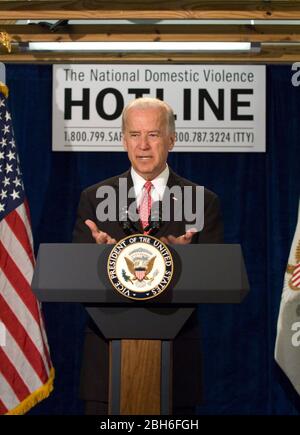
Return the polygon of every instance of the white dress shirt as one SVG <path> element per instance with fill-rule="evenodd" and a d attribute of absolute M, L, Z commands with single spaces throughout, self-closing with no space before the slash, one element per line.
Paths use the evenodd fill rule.
<path fill-rule="evenodd" d="M 166 167 L 155 179 L 151 180 L 153 187 L 151 191 L 152 202 L 160 201 L 162 200 L 169 176 L 169 168 L 167 164 Z M 137 202 L 137 207 L 139 207 L 142 198 L 144 186 L 147 180 L 146 180 L 135 171 L 133 167 L 131 167 L 131 175 L 133 182 L 134 189 Z"/>

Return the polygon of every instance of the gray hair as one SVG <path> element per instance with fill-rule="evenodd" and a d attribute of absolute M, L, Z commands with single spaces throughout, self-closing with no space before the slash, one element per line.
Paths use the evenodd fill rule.
<path fill-rule="evenodd" d="M 122 131 L 124 134 L 128 113 L 129 110 L 135 108 L 142 109 L 155 108 L 159 108 L 163 110 L 165 114 L 168 128 L 168 133 L 171 134 L 175 133 L 175 116 L 173 110 L 170 105 L 160 99 L 147 97 L 142 97 L 134 100 L 128 103 L 124 109 L 122 115 Z"/>

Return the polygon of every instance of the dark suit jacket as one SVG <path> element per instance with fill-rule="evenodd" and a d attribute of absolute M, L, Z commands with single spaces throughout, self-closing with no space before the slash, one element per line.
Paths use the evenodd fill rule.
<path fill-rule="evenodd" d="M 196 310 L 174 341 L 173 346 L 173 406 L 176 408 L 193 406 L 201 400 L 201 359 Z M 81 396 L 84 400 L 107 401 L 108 393 L 108 343 L 91 320 L 86 332 L 81 379 Z M 112 186 L 118 194 L 119 177 L 127 177 L 128 190 L 133 184 L 129 170 L 123 174 L 98 183 L 84 190 L 81 195 L 73 237 L 73 243 L 95 243 L 89 229 L 84 222 L 87 218 L 93 220 L 101 230 L 106 232 L 117 241 L 127 236 L 119 222 L 98 222 L 96 215 L 96 208 L 101 200 L 95 197 L 97 189 L 102 186 Z M 206 188 L 204 194 L 204 229 L 193 236 L 192 243 L 223 243 L 223 228 L 218 197 Z M 172 217 L 175 210 L 171 210 L 171 218 L 169 222 L 163 222 L 156 234 L 157 238 L 168 235 L 180 236 L 185 233 L 186 221 L 175 222 Z M 171 187 L 176 185 L 181 187 L 188 186 L 195 188 L 195 184 L 177 175 L 171 169 L 167 185 Z"/>

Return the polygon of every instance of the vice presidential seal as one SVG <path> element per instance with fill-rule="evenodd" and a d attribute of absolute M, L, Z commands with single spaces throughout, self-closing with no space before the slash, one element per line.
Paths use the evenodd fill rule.
<path fill-rule="evenodd" d="M 144 300 L 153 298 L 163 293 L 170 283 L 173 275 L 173 259 L 170 251 L 164 243 L 152 236 L 137 234 L 138 235 L 128 236 L 115 245 L 109 256 L 107 265 L 108 275 L 113 287 L 120 293 L 128 298 L 136 300 Z"/>

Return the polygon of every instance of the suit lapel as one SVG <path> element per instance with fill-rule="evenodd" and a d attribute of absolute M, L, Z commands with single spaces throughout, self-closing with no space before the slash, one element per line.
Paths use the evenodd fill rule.
<path fill-rule="evenodd" d="M 170 221 L 163 221 L 161 226 L 159 230 L 155 236 L 159 238 L 159 237 L 172 234 L 176 228 L 174 227 L 182 226 L 181 222 L 174 222 L 175 210 L 176 207 L 182 207 L 182 201 L 177 202 L 174 198 L 174 194 L 169 198 L 165 190 L 162 202 L 170 201 Z M 170 167 L 170 172 L 169 177 L 167 183 L 167 187 L 170 189 L 175 186 L 182 188 L 183 184 L 181 178 L 177 174 L 173 172 Z"/>

